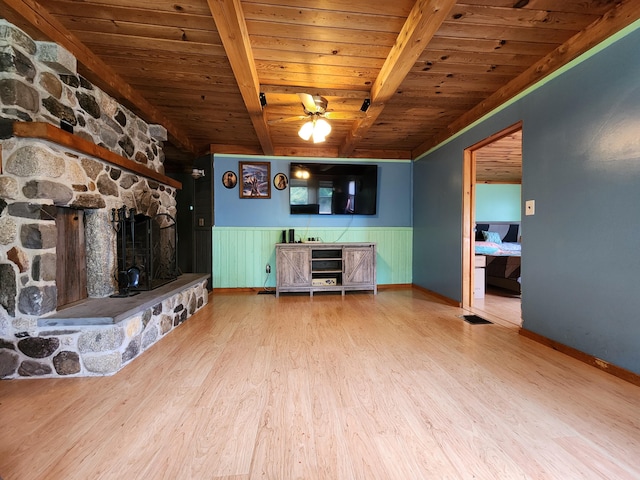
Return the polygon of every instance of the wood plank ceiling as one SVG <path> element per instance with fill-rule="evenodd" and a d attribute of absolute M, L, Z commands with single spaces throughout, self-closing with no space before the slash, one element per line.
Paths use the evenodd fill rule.
<path fill-rule="evenodd" d="M 47 39 L 61 44 L 78 58 L 80 73 L 131 108 L 149 122 L 163 124 L 169 131 L 171 144 L 166 148 L 168 169 L 190 168 L 193 158 L 207 152 L 311 156 L 413 159 L 551 72 L 640 17 L 640 3 L 636 0 L 409 0 L 378 1 L 364 0 L 89 0 L 0 0 L 1 15 L 39 39 Z M 304 120 L 283 121 L 304 114 L 297 93 L 320 94 L 328 99 L 328 112 L 340 112 L 339 119 L 330 119 L 333 130 L 324 143 L 305 142 L 296 135 Z M 371 102 L 366 113 L 361 111 L 365 99 Z M 267 102 L 263 109 L 259 98 L 262 92 Z"/>
<path fill-rule="evenodd" d="M 475 151 L 476 172 L 475 183 L 487 183 L 520 184 L 522 179 L 522 129 L 517 131 L 503 137 L 488 144 Z"/>

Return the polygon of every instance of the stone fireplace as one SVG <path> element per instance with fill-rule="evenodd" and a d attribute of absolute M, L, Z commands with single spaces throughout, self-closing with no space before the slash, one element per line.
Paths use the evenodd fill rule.
<path fill-rule="evenodd" d="M 98 158 L 93 158 L 42 139 L 13 137 L 2 141 L 3 173 L 0 177 L 0 244 L 3 254 L 0 258 L 0 377 L 7 378 L 104 375 L 114 373 L 207 303 L 206 278 L 193 278 L 176 286 L 177 291 L 165 290 L 154 301 L 142 297 L 139 306 L 124 313 L 98 314 L 110 310 L 114 306 L 90 302 L 99 299 L 122 303 L 125 299 L 106 297 L 118 291 L 118 236 L 113 224 L 113 210 L 125 205 L 132 215 L 136 224 L 147 224 L 149 229 L 136 231 L 137 236 L 162 238 L 163 231 L 172 231 L 164 248 L 176 251 L 175 231 L 171 230 L 175 209 L 175 188 L 113 166 Z M 175 273 L 175 263 L 159 268 L 159 275 L 155 275 L 149 250 L 154 248 L 153 242 L 144 245 L 135 239 L 135 255 L 125 259 L 125 265 L 138 264 L 142 273 L 139 289 L 150 289 L 166 283 L 160 290 L 172 284 L 164 273 Z M 64 275 L 74 281 L 85 271 L 87 300 L 79 299 L 83 313 L 78 316 L 73 312 L 77 307 L 59 308 L 59 284 L 62 270 L 70 264 L 77 268 Z M 62 227 L 82 219 L 80 228 Z M 69 251 L 71 245 L 81 250 Z"/>
<path fill-rule="evenodd" d="M 207 303 L 206 278 L 184 277 L 168 284 L 177 276 L 175 257 L 177 242 L 175 235 L 176 193 L 181 184 L 164 175 L 162 145 L 167 133 L 160 125 L 149 125 L 75 73 L 75 59 L 55 45 L 37 43 L 12 25 L 0 19 L 0 378 L 108 375 L 114 373 Z M 131 243 L 134 254 L 118 264 L 118 235 L 113 212 L 125 208 L 136 220 L 148 219 L 149 229 L 143 233 L 161 242 Z M 145 286 L 157 288 L 158 294 L 140 293 L 138 303 L 125 309 L 113 303 L 125 300 L 107 298 L 119 290 L 118 276 L 123 267 L 139 266 Z M 155 247 L 163 265 L 156 265 L 150 255 Z"/>
<path fill-rule="evenodd" d="M 138 217 L 159 218 L 173 218 L 175 214 L 175 189 L 143 177 L 109 165 L 104 161 L 82 155 L 41 139 L 13 137 L 2 142 L 4 171 L 0 181 L 0 197 L 6 206 L 0 221 L 4 239 L 3 244 L 11 246 L 6 257 L 15 264 L 19 273 L 12 279 L 3 274 L 2 285 L 16 284 L 17 303 L 4 305 L 10 314 L 45 315 L 57 308 L 56 261 L 57 250 L 74 241 L 62 237 L 58 246 L 58 213 L 62 207 L 79 211 L 84 220 L 87 292 L 89 297 L 100 297 L 112 294 L 117 288 L 117 233 L 112 222 L 112 210 L 120 208 L 124 205 Z M 1 298 L 12 297 L 11 292 L 4 292 Z"/>

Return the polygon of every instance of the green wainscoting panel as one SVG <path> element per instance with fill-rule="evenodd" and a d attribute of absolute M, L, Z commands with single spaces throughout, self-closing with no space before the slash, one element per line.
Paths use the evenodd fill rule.
<path fill-rule="evenodd" d="M 275 244 L 282 240 L 282 228 L 213 227 L 213 288 L 240 288 L 275 287 Z M 412 249 L 413 229 L 409 227 L 386 228 L 343 227 L 341 228 L 310 228 L 296 232 L 296 238 L 318 238 L 324 242 L 375 242 L 377 246 L 377 281 L 378 285 L 395 284 L 410 284 L 412 280 Z M 267 276 L 265 269 L 267 263 L 271 264 L 271 274 Z"/>

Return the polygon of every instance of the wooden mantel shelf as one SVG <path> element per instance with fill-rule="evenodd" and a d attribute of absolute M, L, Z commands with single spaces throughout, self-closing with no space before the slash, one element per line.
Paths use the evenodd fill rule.
<path fill-rule="evenodd" d="M 177 189 L 182 189 L 182 183 L 176 180 L 159 173 L 147 167 L 136 162 L 121 156 L 107 149 L 59 128 L 46 122 L 13 122 L 13 134 L 18 137 L 27 138 L 36 138 L 54 143 L 100 159 L 104 161 L 167 185 Z"/>

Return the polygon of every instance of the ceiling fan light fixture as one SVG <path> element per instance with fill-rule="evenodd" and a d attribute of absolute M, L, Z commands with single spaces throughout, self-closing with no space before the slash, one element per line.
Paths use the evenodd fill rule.
<path fill-rule="evenodd" d="M 298 133 L 298 134 L 303 140 L 308 141 L 311 137 L 313 135 L 314 129 L 314 122 L 310 121 L 308 121 L 301 127 Z"/>
<path fill-rule="evenodd" d="M 315 131 L 312 137 L 313 139 L 313 143 L 320 143 L 325 141 L 327 137 L 323 136 L 322 136 L 316 132 Z"/>
<path fill-rule="evenodd" d="M 317 132 L 323 137 L 326 137 L 331 131 L 331 127 L 329 123 L 325 120 L 321 118 L 315 122 L 314 133 Z"/>
<path fill-rule="evenodd" d="M 307 122 L 302 126 L 298 132 L 298 134 L 303 140 L 307 141 L 312 138 L 314 143 L 320 143 L 325 141 L 327 136 L 331 131 L 331 126 L 325 119 L 313 117 L 313 120 Z"/>

